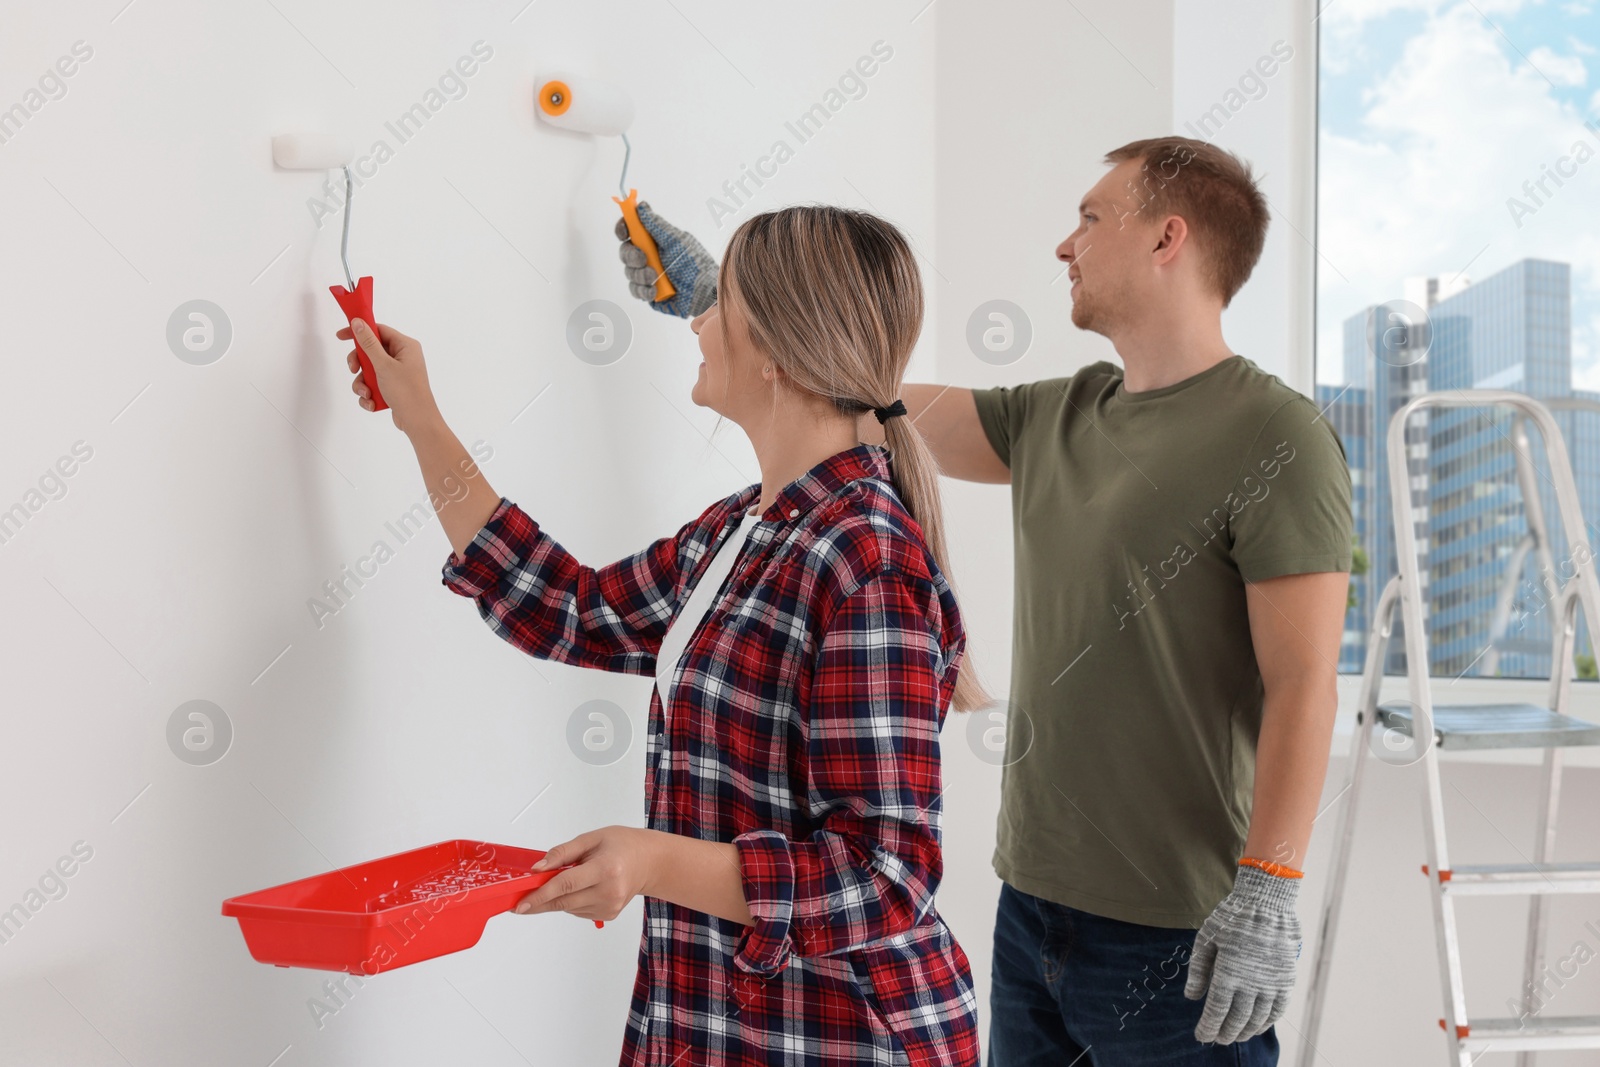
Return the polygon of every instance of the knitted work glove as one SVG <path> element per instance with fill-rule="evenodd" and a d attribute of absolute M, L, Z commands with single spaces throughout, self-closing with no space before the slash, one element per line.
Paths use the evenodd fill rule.
<path fill-rule="evenodd" d="M 647 302 L 657 311 L 687 318 L 696 317 L 716 302 L 718 264 L 694 236 L 668 223 L 650 209 L 648 203 L 640 201 L 637 206 L 640 220 L 656 243 L 666 275 L 677 291 L 673 298 L 658 303 L 655 299 L 656 271 L 649 266 L 644 251 L 630 240 L 625 221 L 619 218 L 614 231 L 621 243 L 619 250 L 632 295 Z"/>
<path fill-rule="evenodd" d="M 1227 1044 L 1248 1039 L 1265 1031 L 1286 1012 L 1295 979 L 1295 966 L 1302 946 L 1301 929 L 1294 907 L 1300 879 L 1269 874 L 1251 865 L 1239 866 L 1233 889 L 1208 917 L 1197 934 L 1188 967 L 1185 996 L 1192 1001 L 1205 997 L 1205 1007 L 1195 1032 L 1197 1041 Z"/>

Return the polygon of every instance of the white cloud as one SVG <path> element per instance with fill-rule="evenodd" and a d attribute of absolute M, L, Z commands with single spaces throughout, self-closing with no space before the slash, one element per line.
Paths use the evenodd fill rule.
<path fill-rule="evenodd" d="M 1326 372 L 1341 359 L 1341 349 L 1326 347 L 1334 325 L 1367 306 L 1402 296 L 1403 278 L 1415 275 L 1451 276 L 1463 270 L 1478 280 L 1526 257 L 1571 263 L 1576 319 L 1600 305 L 1600 237 L 1594 233 L 1592 204 L 1600 201 L 1600 156 L 1591 159 L 1547 197 L 1519 229 L 1507 208 L 1508 197 L 1524 198 L 1523 182 L 1537 180 L 1581 139 L 1600 149 L 1600 137 L 1585 129 L 1572 107 L 1557 100 L 1549 83 L 1518 56 L 1469 5 L 1461 4 L 1432 18 L 1404 45 L 1400 58 L 1362 93 L 1363 114 L 1352 137 L 1323 132 L 1321 142 L 1319 300 L 1326 315 L 1319 356 Z M 1600 358 L 1600 324 L 1582 318 L 1578 341 L 1587 360 Z"/>
<path fill-rule="evenodd" d="M 1422 14 L 1432 19 L 1453 2 L 1458 10 L 1464 6 L 1475 9 L 1487 17 L 1515 14 L 1528 5 L 1530 0 L 1476 0 L 1464 5 L 1460 0 L 1318 0 L 1322 33 L 1321 66 L 1330 74 L 1344 74 L 1353 66 L 1360 67 L 1371 58 L 1364 35 L 1366 24 L 1371 20 L 1398 13 Z"/>
<path fill-rule="evenodd" d="M 1432 17 L 1451 4 L 1454 0 L 1322 0 L 1320 17 L 1326 25 L 1342 27 L 1361 24 L 1375 18 L 1402 11 L 1420 12 Z M 1475 7 L 1486 15 L 1513 14 L 1528 6 L 1528 0 L 1474 0 Z"/>
<path fill-rule="evenodd" d="M 1528 53 L 1529 62 L 1550 81 L 1559 86 L 1583 86 L 1587 80 L 1587 72 L 1583 61 L 1577 56 L 1561 56 L 1546 46 L 1538 46 Z"/>
<path fill-rule="evenodd" d="M 1590 112 L 1600 113 L 1600 90 L 1597 90 L 1591 99 L 1589 105 Z"/>

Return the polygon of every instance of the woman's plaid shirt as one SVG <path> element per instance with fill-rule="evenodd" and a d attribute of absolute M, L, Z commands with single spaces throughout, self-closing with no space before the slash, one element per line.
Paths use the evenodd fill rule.
<path fill-rule="evenodd" d="M 672 675 L 667 707 L 651 686 L 645 795 L 649 828 L 737 845 L 743 893 L 756 923 L 751 927 L 648 897 L 622 1062 L 625 1066 L 977 1064 L 976 1006 L 968 960 L 932 904 L 942 872 L 940 738 L 966 639 L 954 595 L 891 483 L 886 449 L 865 443 L 830 457 L 787 485 L 753 527 L 727 580 Z M 632 556 L 596 570 L 582 565 L 517 506 L 505 499 L 460 559 L 453 555 L 442 572 L 448 588 L 471 598 L 493 631 L 530 655 L 591 668 L 653 676 L 662 636 L 715 551 L 759 497 L 759 483 L 714 504 L 695 520 Z"/>

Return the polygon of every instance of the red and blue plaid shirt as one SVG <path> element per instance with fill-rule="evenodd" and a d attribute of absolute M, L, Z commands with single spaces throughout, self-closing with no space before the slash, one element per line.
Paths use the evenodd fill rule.
<path fill-rule="evenodd" d="M 621 1061 L 627 1067 L 977 1064 L 976 1005 L 968 960 L 932 904 L 942 872 L 940 738 L 966 640 L 954 596 L 891 481 L 886 450 L 863 443 L 830 457 L 789 484 L 762 514 L 673 676 L 668 706 L 651 686 L 645 795 L 649 828 L 736 845 L 752 927 L 647 896 L 636 980 Z M 453 554 L 443 571 L 446 586 L 472 599 L 492 631 L 530 655 L 598 669 L 654 676 L 661 638 L 717 549 L 760 495 L 759 482 L 711 506 L 698 518 L 634 555 L 599 569 L 583 566 L 522 510 L 505 498 L 459 561 Z"/>

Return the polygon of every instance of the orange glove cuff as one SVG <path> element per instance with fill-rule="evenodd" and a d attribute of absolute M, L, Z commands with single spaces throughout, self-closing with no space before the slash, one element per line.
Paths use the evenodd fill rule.
<path fill-rule="evenodd" d="M 1295 879 L 1303 878 L 1302 871 L 1274 862 L 1261 860 L 1245 856 L 1238 861 L 1239 866 L 1248 866 L 1257 868 L 1272 876 Z"/>

